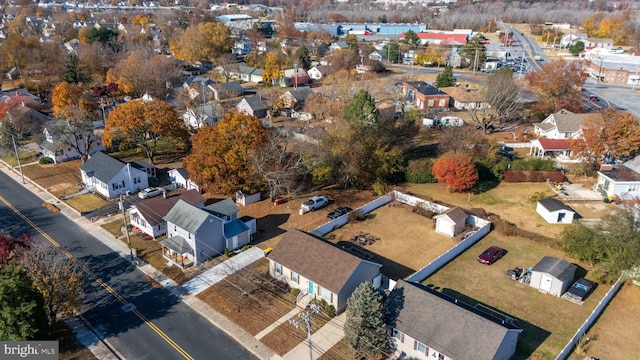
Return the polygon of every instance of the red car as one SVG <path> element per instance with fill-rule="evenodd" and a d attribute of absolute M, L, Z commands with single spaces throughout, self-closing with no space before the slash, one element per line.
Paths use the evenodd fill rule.
<path fill-rule="evenodd" d="M 491 246 L 478 256 L 477 260 L 481 263 L 490 265 L 505 255 L 507 251 L 501 248 L 495 246 Z"/>

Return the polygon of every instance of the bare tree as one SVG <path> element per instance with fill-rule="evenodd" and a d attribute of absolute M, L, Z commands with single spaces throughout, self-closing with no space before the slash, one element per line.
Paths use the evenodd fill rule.
<path fill-rule="evenodd" d="M 281 195 L 295 193 L 294 187 L 297 183 L 297 179 L 300 173 L 299 168 L 302 158 L 301 153 L 294 142 L 287 137 L 280 137 L 274 130 L 269 134 L 267 144 L 259 151 L 255 152 L 251 159 L 258 173 L 265 181 L 269 190 L 270 197 L 272 200 Z"/>
<path fill-rule="evenodd" d="M 486 85 L 481 89 L 479 98 L 482 104 L 473 108 L 470 113 L 473 121 L 477 123 L 486 133 L 498 124 L 501 124 L 520 111 L 522 107 L 520 89 L 514 80 L 511 69 L 500 69 L 488 77 Z"/>
<path fill-rule="evenodd" d="M 61 115 L 61 122 L 53 130 L 63 144 L 75 149 L 81 157 L 83 163 L 88 159 L 91 149 L 100 143 L 100 135 L 96 133 L 93 122 L 98 115 L 93 111 L 89 110 L 85 107 L 77 105 L 67 105 Z"/>
<path fill-rule="evenodd" d="M 34 287 L 43 295 L 50 326 L 56 322 L 58 315 L 70 316 L 79 308 L 82 291 L 83 279 L 82 275 L 84 266 L 82 262 L 66 255 L 60 248 L 34 244 L 22 260 L 23 267 L 32 279 Z"/>
<path fill-rule="evenodd" d="M 237 72 L 239 69 L 239 64 L 233 55 L 229 54 L 225 54 L 221 56 L 216 60 L 218 66 L 218 70 L 221 75 L 225 78 L 225 82 L 229 82 L 234 72 Z"/>

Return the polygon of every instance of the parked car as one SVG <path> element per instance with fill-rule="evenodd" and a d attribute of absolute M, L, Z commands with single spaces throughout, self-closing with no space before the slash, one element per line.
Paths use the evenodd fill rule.
<path fill-rule="evenodd" d="M 308 199 L 308 201 L 302 203 L 301 205 L 301 209 L 305 211 L 313 211 L 319 209 L 328 205 L 328 199 L 324 196 L 313 196 Z"/>
<path fill-rule="evenodd" d="M 477 260 L 481 263 L 491 265 L 496 261 L 504 256 L 508 252 L 500 247 L 495 246 L 491 246 L 478 256 Z"/>
<path fill-rule="evenodd" d="M 348 207 L 338 207 L 338 208 L 331 212 L 327 214 L 327 217 L 332 220 L 337 218 L 352 211 L 352 209 Z"/>
<path fill-rule="evenodd" d="M 502 149 L 498 151 L 498 153 L 499 155 L 507 157 L 510 161 L 511 160 L 515 159 L 516 155 L 515 154 L 510 152 L 507 150 Z"/>
<path fill-rule="evenodd" d="M 589 100 L 593 102 L 597 102 L 599 101 L 599 97 L 595 95 L 591 95 L 589 98 Z"/>
<path fill-rule="evenodd" d="M 158 196 L 164 193 L 166 191 L 162 188 L 154 187 L 149 187 L 139 192 L 138 197 L 142 199 L 152 198 L 153 197 Z"/>
<path fill-rule="evenodd" d="M 566 296 L 572 299 L 580 301 L 584 301 L 588 295 L 594 287 L 594 283 L 584 278 L 580 278 L 566 291 Z"/>

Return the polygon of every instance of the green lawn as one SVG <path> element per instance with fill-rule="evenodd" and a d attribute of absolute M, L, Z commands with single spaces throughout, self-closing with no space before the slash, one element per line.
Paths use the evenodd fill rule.
<path fill-rule="evenodd" d="M 33 162 L 38 160 L 38 151 L 23 151 L 19 153 L 20 161 L 22 165 Z M 18 162 L 13 151 L 9 152 L 8 153 L 0 158 L 5 162 L 12 166 L 17 166 Z"/>
<path fill-rule="evenodd" d="M 111 204 L 112 203 L 108 201 L 95 194 L 90 193 L 88 194 L 79 195 L 66 199 L 65 201 L 68 205 L 72 207 L 78 211 L 82 213 L 87 213 L 95 210 L 100 209 Z"/>
<path fill-rule="evenodd" d="M 524 330 L 519 339 L 517 350 L 518 358 L 543 359 L 554 359 L 606 292 L 609 286 L 599 286 L 583 305 L 577 305 L 566 300 L 542 293 L 528 285 L 511 280 L 506 274 L 507 269 L 515 267 L 525 268 L 532 267 L 544 256 L 556 256 L 575 262 L 560 251 L 520 238 L 502 236 L 492 232 L 487 236 L 422 283 L 437 286 L 439 290 L 472 305 L 482 303 L 516 319 L 516 324 Z M 476 257 L 491 244 L 508 250 L 508 254 L 502 259 L 490 266 L 478 264 Z"/>
<path fill-rule="evenodd" d="M 161 139 L 157 141 L 156 150 L 154 156 L 154 162 L 157 163 L 164 161 L 179 161 L 187 154 L 186 150 L 179 149 L 173 141 L 166 139 Z M 110 156 L 117 158 L 125 162 L 129 162 L 137 160 L 141 160 L 148 161 L 146 153 L 141 147 L 135 146 L 133 148 L 121 151 L 110 153 Z"/>

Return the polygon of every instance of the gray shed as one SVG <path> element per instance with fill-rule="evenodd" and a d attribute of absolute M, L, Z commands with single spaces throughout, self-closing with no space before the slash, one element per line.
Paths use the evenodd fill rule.
<path fill-rule="evenodd" d="M 531 286 L 543 292 L 559 297 L 571 286 L 577 266 L 568 262 L 566 260 L 549 256 L 545 256 L 532 270 L 530 285 Z"/>

